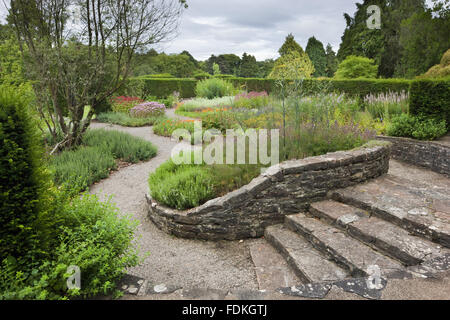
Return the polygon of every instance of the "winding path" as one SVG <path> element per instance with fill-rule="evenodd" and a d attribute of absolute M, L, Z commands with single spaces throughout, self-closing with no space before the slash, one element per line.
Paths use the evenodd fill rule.
<path fill-rule="evenodd" d="M 147 181 L 149 174 L 164 162 L 170 158 L 171 151 L 176 143 L 169 138 L 158 136 L 153 133 L 152 127 L 129 128 L 116 125 L 94 122 L 90 128 L 102 128 L 121 131 L 143 138 L 153 143 L 158 149 L 158 155 L 149 161 L 129 166 L 112 173 L 110 177 L 92 186 L 89 191 L 103 199 L 111 195 L 122 214 L 130 214 L 140 221 L 137 231 L 136 240 L 142 251 L 150 254 L 141 265 L 128 270 L 129 274 L 145 278 L 153 285 L 164 284 L 168 286 L 188 288 L 196 287 L 200 288 L 258 290 L 258 284 L 255 273 L 255 269 L 250 254 L 249 245 L 261 240 L 206 242 L 202 241 L 181 239 L 171 236 L 157 229 L 147 216 L 144 194 L 148 192 L 148 185 Z M 166 113 L 170 118 L 184 118 L 174 114 L 174 110 L 169 109 Z"/>

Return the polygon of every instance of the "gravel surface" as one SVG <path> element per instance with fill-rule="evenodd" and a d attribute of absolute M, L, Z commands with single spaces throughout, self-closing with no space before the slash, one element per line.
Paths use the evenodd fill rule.
<path fill-rule="evenodd" d="M 171 139 L 155 135 L 151 127 L 130 128 L 101 123 L 93 122 L 90 128 L 102 128 L 123 131 L 150 141 L 158 148 L 158 155 L 149 161 L 129 166 L 112 173 L 110 177 L 92 186 L 90 192 L 97 195 L 102 199 L 110 195 L 123 214 L 131 214 L 140 221 L 136 236 L 136 240 L 142 252 L 149 252 L 149 255 L 140 266 L 128 270 L 129 274 L 148 279 L 150 284 L 163 284 L 184 287 L 198 287 L 224 289 L 258 289 L 254 268 L 249 251 L 249 245 L 258 240 L 209 242 L 176 238 L 161 231 L 148 219 L 145 206 L 145 195 L 148 191 L 148 177 L 157 167 L 170 158 L 171 151 L 175 144 Z M 168 109 L 167 116 L 175 118 L 184 118 L 175 115 L 173 110 Z"/>

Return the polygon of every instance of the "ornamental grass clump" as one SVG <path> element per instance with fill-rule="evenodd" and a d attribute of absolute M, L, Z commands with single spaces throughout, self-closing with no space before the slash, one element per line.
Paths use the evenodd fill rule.
<path fill-rule="evenodd" d="M 384 93 L 376 94 L 371 94 L 367 95 L 364 99 L 364 103 L 367 111 L 371 114 L 374 119 L 390 119 L 394 116 L 402 115 L 400 114 L 405 113 L 409 113 L 409 93 L 402 91 L 401 93 L 393 92 Z"/>
<path fill-rule="evenodd" d="M 132 117 L 141 118 L 145 118 L 152 117 L 161 116 L 165 114 L 165 109 L 166 109 L 165 105 L 157 102 L 146 102 L 139 104 L 130 109 L 130 114 Z"/>

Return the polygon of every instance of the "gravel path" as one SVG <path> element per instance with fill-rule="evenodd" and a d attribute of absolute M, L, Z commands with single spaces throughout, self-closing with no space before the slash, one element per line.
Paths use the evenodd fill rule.
<path fill-rule="evenodd" d="M 258 289 L 255 273 L 249 250 L 249 245 L 260 240 L 207 242 L 203 241 L 180 239 L 169 235 L 157 229 L 147 216 L 144 194 L 148 192 L 148 175 L 164 162 L 170 158 L 171 151 L 175 144 L 171 139 L 155 135 L 151 127 L 130 128 L 95 122 L 91 124 L 91 128 L 102 128 L 123 131 L 150 141 L 158 148 L 158 155 L 149 161 L 129 166 L 112 173 L 110 177 L 92 186 L 90 192 L 97 195 L 102 199 L 110 195 L 123 214 L 131 214 L 140 221 L 137 233 L 137 240 L 142 252 L 150 252 L 144 263 L 139 266 L 128 270 L 129 274 L 145 278 L 153 285 L 162 284 L 184 288 L 197 287 L 220 289 Z M 174 114 L 174 110 L 168 109 L 167 116 L 175 118 L 184 118 Z"/>

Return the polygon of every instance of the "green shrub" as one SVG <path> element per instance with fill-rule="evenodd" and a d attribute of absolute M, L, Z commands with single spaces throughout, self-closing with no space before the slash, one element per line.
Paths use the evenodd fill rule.
<path fill-rule="evenodd" d="M 144 138 L 135 137 L 129 134 L 113 130 L 96 129 L 88 131 L 83 138 L 83 146 L 99 147 L 108 151 L 111 152 L 115 159 L 120 159 L 120 160 L 132 163 L 136 163 L 140 161 L 148 160 L 156 155 L 156 148 L 149 142 L 143 139 Z"/>
<path fill-rule="evenodd" d="M 403 91 L 409 92 L 411 80 L 399 79 L 322 79 L 304 79 L 302 82 L 302 90 L 304 95 L 316 94 L 322 92 L 335 92 L 342 93 L 363 98 L 369 94 L 386 93 L 390 91 L 399 93 Z M 127 84 L 120 90 L 121 94 L 142 97 L 153 96 L 152 100 L 168 97 L 175 91 L 180 92 L 180 98 L 191 98 L 196 96 L 195 89 L 197 81 L 192 79 L 147 79 L 133 78 L 128 80 Z M 279 89 L 276 84 L 276 80 L 271 79 L 251 78 L 231 78 L 226 80 L 231 82 L 237 90 L 246 91 L 253 91 L 260 92 L 265 91 L 269 93 L 277 92 Z"/>
<path fill-rule="evenodd" d="M 149 186 L 151 195 L 155 200 L 172 208 L 183 210 L 195 207 L 200 205 L 211 199 L 221 196 L 248 183 L 254 178 L 259 175 L 261 166 L 257 165 L 225 165 L 227 164 L 209 166 L 204 164 L 199 165 L 191 164 L 187 164 L 176 165 L 171 159 L 159 167 L 154 173 L 150 174 L 149 181 Z"/>
<path fill-rule="evenodd" d="M 400 115 L 400 116 L 393 118 L 390 124 L 387 129 L 387 134 L 390 136 L 402 137 L 406 137 L 413 138 L 421 140 L 433 140 L 442 136 L 446 134 L 447 130 L 445 120 L 437 120 L 428 118 L 423 118 L 412 116 L 405 114 Z"/>
<path fill-rule="evenodd" d="M 172 207 L 180 210 L 195 207 L 214 197 L 214 188 L 211 176 L 208 169 L 203 166 L 177 166 L 170 160 L 158 168 L 155 173 L 150 175 L 149 180 L 149 184 L 152 197 L 158 201 Z"/>
<path fill-rule="evenodd" d="M 100 113 L 96 118 L 99 122 L 110 123 L 128 127 L 134 127 L 151 126 L 157 122 L 166 117 L 158 117 L 138 118 L 132 117 L 128 114 L 119 112 L 109 112 L 105 113 Z"/>
<path fill-rule="evenodd" d="M 32 265 L 24 265 L 14 258 L 4 260 L 1 264 L 2 271 L 0 275 L 0 299 L 64 299 L 76 297 L 88 298 L 103 294 L 114 293 L 117 282 L 125 272 L 127 268 L 137 265 L 139 261 L 138 253 L 132 242 L 137 223 L 126 217 L 120 217 L 118 209 L 109 200 L 103 203 L 97 200 L 96 196 L 86 194 L 81 197 L 77 196 L 71 201 L 64 201 L 58 204 L 58 210 L 56 210 L 61 221 L 58 227 L 50 230 L 59 237 L 57 242 L 46 259 L 37 261 Z M 68 290 L 66 283 L 68 277 L 67 268 L 72 265 L 79 266 L 81 273 L 81 290 L 75 289 Z"/>
<path fill-rule="evenodd" d="M 447 120 L 446 121 L 448 128 L 450 128 L 450 80 L 416 80 L 411 83 L 410 97 L 410 111 L 412 115 L 420 116 L 422 117 Z"/>
<path fill-rule="evenodd" d="M 175 78 L 174 76 L 168 73 L 163 73 L 161 74 L 153 74 L 141 76 L 141 78 L 151 78 L 151 79 L 155 78 L 166 79 Z"/>
<path fill-rule="evenodd" d="M 194 78 L 197 80 L 201 80 L 208 79 L 212 77 L 209 73 L 205 72 L 198 72 L 194 74 L 193 77 Z"/>
<path fill-rule="evenodd" d="M 83 139 L 82 146 L 74 150 L 64 151 L 53 157 L 50 161 L 52 171 L 55 183 L 60 185 L 69 184 L 76 184 L 81 191 L 94 183 L 109 176 L 110 171 L 117 168 L 116 160 L 120 160 L 132 163 L 150 159 L 156 155 L 156 148 L 149 142 L 131 135 L 113 130 L 109 131 L 101 129 L 87 131 Z"/>
<path fill-rule="evenodd" d="M 216 78 L 204 80 L 198 82 L 196 86 L 196 90 L 195 91 L 197 96 L 210 99 L 232 95 L 235 90 L 231 82 L 224 80 Z"/>
<path fill-rule="evenodd" d="M 51 179 L 41 160 L 43 152 L 42 144 L 28 111 L 28 101 L 19 95 L 15 88 L 0 87 L 0 226 L 0 262 L 8 256 L 29 260 L 46 253 L 48 244 L 51 240 L 50 229 L 52 224 L 49 212 L 51 208 L 48 190 L 51 186 Z"/>
<path fill-rule="evenodd" d="M 51 161 L 51 166 L 55 183 L 59 185 L 67 183 L 71 184 L 75 182 L 79 185 L 81 191 L 82 190 L 88 187 L 88 186 L 109 176 L 110 171 L 116 169 L 117 165 L 111 152 L 105 149 L 94 147 L 86 147 L 82 146 L 75 150 L 64 151 L 60 154 L 55 156 Z"/>
<path fill-rule="evenodd" d="M 335 77 L 339 79 L 345 79 L 368 78 L 376 78 L 378 73 L 378 65 L 375 64 L 374 60 L 364 57 L 350 55 L 345 60 L 340 63 L 336 72 Z"/>
<path fill-rule="evenodd" d="M 211 99 L 201 98 L 197 98 L 185 101 L 177 108 L 177 112 L 193 112 L 211 108 L 217 108 L 221 107 L 232 106 L 234 102 L 234 96 L 226 96 L 224 97 Z"/>
<path fill-rule="evenodd" d="M 138 77 L 129 79 L 123 88 L 120 89 L 121 94 L 125 94 L 127 92 L 133 92 L 140 97 L 154 96 L 159 99 L 168 97 L 175 92 L 179 93 L 180 98 L 190 98 L 195 96 L 195 89 L 197 81 L 192 79 L 166 79 Z"/>

